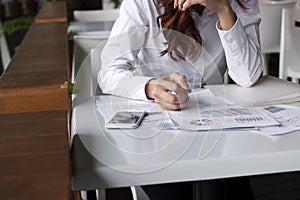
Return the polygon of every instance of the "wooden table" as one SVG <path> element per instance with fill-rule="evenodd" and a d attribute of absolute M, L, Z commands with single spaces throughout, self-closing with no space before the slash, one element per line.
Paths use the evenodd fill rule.
<path fill-rule="evenodd" d="M 44 111 L 42 112 L 32 112 L 0 115 L 0 125 L 1 129 L 0 138 L 0 189 L 1 199 L 13 199 L 48 200 L 65 200 L 70 199 L 70 192 L 69 188 L 70 180 L 70 172 L 67 133 L 66 129 L 67 125 L 66 111 Z"/>
<path fill-rule="evenodd" d="M 70 180 L 71 174 L 68 135 L 70 108 L 68 88 L 68 84 L 70 79 L 70 61 L 67 28 L 65 2 L 55 2 L 55 6 L 50 2 L 46 2 L 38 16 L 36 21 L 41 22 L 46 22 L 41 19 L 54 19 L 61 22 L 35 23 L 30 28 L 13 58 L 7 69 L 0 79 L 0 195 L 0 199 L 29 200 L 67 200 L 72 198 L 72 194 L 70 190 Z"/>
<path fill-rule="evenodd" d="M 8 113 L 27 112 L 49 110 L 56 110 L 69 109 L 68 89 L 67 84 L 69 77 L 69 58 L 67 32 L 68 23 L 51 23 L 33 24 L 13 58 L 6 71 L 0 79 L 0 113 Z"/>
<path fill-rule="evenodd" d="M 35 21 L 37 22 L 35 23 L 39 23 L 58 22 L 67 22 L 67 6 L 65 1 L 60 1 L 50 2 L 46 1 L 36 17 Z"/>

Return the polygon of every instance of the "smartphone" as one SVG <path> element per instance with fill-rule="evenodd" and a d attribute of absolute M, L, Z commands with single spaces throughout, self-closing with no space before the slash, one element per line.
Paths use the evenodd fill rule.
<path fill-rule="evenodd" d="M 140 124 L 145 116 L 146 112 L 144 111 L 139 111 L 133 110 L 135 111 L 119 111 L 106 123 L 105 127 L 108 128 L 137 128 Z"/>

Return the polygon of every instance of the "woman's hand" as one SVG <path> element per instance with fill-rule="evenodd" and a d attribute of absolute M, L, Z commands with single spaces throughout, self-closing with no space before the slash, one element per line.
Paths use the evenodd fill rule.
<path fill-rule="evenodd" d="M 175 9 L 177 7 L 182 11 L 184 11 L 193 5 L 199 4 L 204 6 L 211 11 L 216 13 L 218 14 L 224 12 L 225 9 L 230 5 L 228 1 L 229 0 L 174 0 L 174 5 Z"/>
<path fill-rule="evenodd" d="M 174 0 L 174 8 L 178 8 L 179 10 L 184 11 L 186 10 L 193 5 L 194 5 L 198 4 L 204 6 L 209 10 L 216 13 L 218 16 L 220 21 L 220 25 L 222 30 L 229 30 L 235 24 L 236 20 L 236 16 L 232 9 L 232 8 L 228 0 Z"/>
<path fill-rule="evenodd" d="M 146 95 L 149 98 L 154 99 L 156 103 L 160 105 L 162 109 L 171 110 L 178 110 L 183 108 L 187 106 L 189 101 L 189 98 L 188 93 L 191 91 L 186 81 L 186 77 L 184 75 L 177 73 L 173 73 L 171 74 L 157 79 L 153 79 L 149 81 L 146 85 L 145 89 Z"/>

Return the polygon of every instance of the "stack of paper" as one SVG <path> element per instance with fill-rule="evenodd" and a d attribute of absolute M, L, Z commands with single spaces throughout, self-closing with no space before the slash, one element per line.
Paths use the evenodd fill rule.
<path fill-rule="evenodd" d="M 169 122 L 164 128 L 175 128 L 187 130 L 214 130 L 240 128 L 254 128 L 274 126 L 279 126 L 280 123 L 268 115 L 264 109 L 260 107 L 247 108 L 243 107 L 233 104 L 231 104 L 211 94 L 209 90 L 204 89 L 199 91 L 195 91 L 190 94 L 190 103 L 188 107 L 180 111 L 166 111 L 167 116 L 172 122 L 172 127 Z"/>
<path fill-rule="evenodd" d="M 211 93 L 209 89 L 200 89 L 198 90 L 194 90 L 190 95 L 190 101 L 187 108 L 177 111 L 170 111 L 162 110 L 158 104 L 148 101 L 142 101 L 129 99 L 106 95 L 98 97 L 96 101 L 96 109 L 106 122 L 119 110 L 145 110 L 148 115 L 144 120 L 139 129 L 149 129 L 149 127 L 156 129 L 179 129 L 195 131 L 218 130 L 230 130 L 234 129 L 243 130 L 251 130 L 267 136 L 285 134 L 300 129 L 300 107 L 289 105 L 271 105 L 255 107 L 242 107 L 218 97 Z M 221 85 L 214 87 L 217 88 L 223 87 Z M 109 130 L 110 133 L 117 132 Z M 248 90 L 250 88 L 240 88 Z M 276 98 L 281 100 L 284 98 Z"/>

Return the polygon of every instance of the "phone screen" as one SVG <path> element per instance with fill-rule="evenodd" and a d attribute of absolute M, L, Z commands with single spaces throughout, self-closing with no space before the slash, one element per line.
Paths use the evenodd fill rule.
<path fill-rule="evenodd" d="M 137 127 L 142 120 L 145 114 L 145 112 L 141 111 L 119 111 L 121 112 L 117 112 L 113 117 L 106 125 L 107 128 L 133 128 Z"/>

